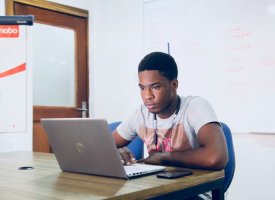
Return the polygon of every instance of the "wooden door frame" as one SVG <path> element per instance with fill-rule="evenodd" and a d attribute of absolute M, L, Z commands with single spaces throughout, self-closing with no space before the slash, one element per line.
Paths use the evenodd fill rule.
<path fill-rule="evenodd" d="M 73 7 L 64 5 L 57 3 L 47 1 L 43 0 L 5 0 L 6 6 L 6 15 L 14 15 L 14 4 L 17 3 L 21 3 L 27 5 L 34 6 L 40 8 L 47 9 L 53 11 L 55 11 L 72 15 L 80 17 L 88 18 L 88 11 L 83 9 Z"/>
<path fill-rule="evenodd" d="M 80 49 L 85 48 L 85 52 L 86 58 L 84 59 L 87 67 L 85 71 L 81 71 L 86 74 L 85 81 L 87 85 L 87 89 L 83 84 L 77 86 L 77 96 L 81 97 L 83 96 L 88 102 L 89 96 L 89 67 L 88 63 L 89 63 L 88 55 L 89 45 L 88 47 L 89 40 L 89 36 L 88 32 L 89 28 L 88 23 L 88 11 L 81 9 L 56 3 L 53 2 L 49 2 L 45 0 L 5 0 L 6 4 L 6 15 L 15 15 L 16 5 L 22 5 L 34 7 L 40 9 L 47 10 L 55 13 L 59 13 L 79 18 L 85 19 L 87 28 L 85 38 L 87 39 L 87 43 L 81 43 L 81 45 L 77 43 L 76 49 Z M 65 117 L 58 114 L 62 112 L 66 112 L 66 117 L 74 117 L 76 112 L 80 114 L 82 113 L 73 108 L 68 107 L 64 108 L 60 107 L 55 107 L 43 106 L 33 106 L 33 127 L 39 122 L 41 117 L 39 114 L 44 111 L 46 107 L 50 109 L 43 113 L 43 117 Z M 76 107 L 80 108 L 82 103 L 81 99 L 76 101 Z M 75 61 L 80 65 L 79 61 L 83 62 L 83 58 L 81 59 L 82 56 Z M 83 78 L 76 74 L 76 79 Z M 46 138 L 45 145 L 42 140 L 43 145 L 48 146 Z M 86 88 L 85 93 L 83 93 L 83 88 Z M 43 127 L 37 127 L 40 129 Z M 87 107 L 89 107 L 88 105 L 87 103 Z M 39 20 L 36 21 L 39 22 Z M 36 22 L 35 18 L 34 19 Z"/>

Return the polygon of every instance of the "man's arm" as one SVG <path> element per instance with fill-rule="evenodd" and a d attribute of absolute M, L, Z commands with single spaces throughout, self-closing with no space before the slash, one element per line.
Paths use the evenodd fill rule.
<path fill-rule="evenodd" d="M 223 169 L 226 165 L 228 161 L 228 155 L 226 142 L 221 127 L 216 123 L 209 123 L 200 128 L 198 135 L 198 139 L 200 147 L 184 152 L 153 152 L 145 159 L 143 159 L 144 162 L 149 164 L 170 165 L 186 167 L 217 170 Z"/>
<path fill-rule="evenodd" d="M 114 139 L 115 143 L 118 148 L 119 154 L 120 152 L 122 162 L 123 164 L 128 165 L 136 163 L 136 161 L 133 155 L 130 150 L 126 147 L 131 141 L 129 141 L 120 136 L 118 132 L 116 131 L 117 130 L 113 131 L 112 135 Z"/>
<path fill-rule="evenodd" d="M 120 136 L 120 134 L 116 131 L 118 130 L 114 130 L 112 134 L 113 137 L 116 145 L 118 148 L 121 148 L 128 145 L 128 144 L 131 142 L 127 140 Z"/>

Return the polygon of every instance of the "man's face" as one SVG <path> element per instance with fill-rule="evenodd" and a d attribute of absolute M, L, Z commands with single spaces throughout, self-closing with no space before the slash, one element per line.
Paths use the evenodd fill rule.
<path fill-rule="evenodd" d="M 170 112 L 169 107 L 172 102 L 172 100 L 177 96 L 176 91 L 178 84 L 177 80 L 173 80 L 169 81 L 166 77 L 160 75 L 159 71 L 155 70 L 147 70 L 145 71 L 139 72 L 138 76 L 139 78 L 139 85 L 141 93 L 141 96 L 146 107 L 148 108 L 149 112 L 155 113 L 159 115 L 164 115 Z"/>

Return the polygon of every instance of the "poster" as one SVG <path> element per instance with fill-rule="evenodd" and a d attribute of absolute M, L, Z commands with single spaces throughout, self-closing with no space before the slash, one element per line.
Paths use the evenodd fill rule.
<path fill-rule="evenodd" d="M 11 25 L 3 23 L 3 16 L 0 20 L 0 41 L 0 133 L 11 132 L 25 132 L 27 128 L 27 93 L 28 95 L 27 86 L 27 74 L 28 70 L 27 59 L 27 30 L 28 26 L 16 24 Z"/>

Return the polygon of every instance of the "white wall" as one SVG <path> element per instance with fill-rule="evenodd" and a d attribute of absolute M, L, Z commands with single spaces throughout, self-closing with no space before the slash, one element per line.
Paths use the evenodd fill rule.
<path fill-rule="evenodd" d="M 5 5 L 4 0 L 1 0 L 0 3 L 0 15 L 4 15 L 5 13 Z"/>
<path fill-rule="evenodd" d="M 90 57 L 90 65 L 91 97 L 90 102 L 91 110 L 91 116 L 96 117 L 105 117 L 109 121 L 113 121 L 120 120 L 125 117 L 140 103 L 140 99 L 137 79 L 137 66 L 143 55 L 142 46 L 143 40 L 142 33 L 142 10 L 143 0 L 122 0 L 118 1 L 106 0 L 99 3 L 100 7 L 95 7 L 91 4 L 90 23 L 90 38 L 91 42 Z"/>

